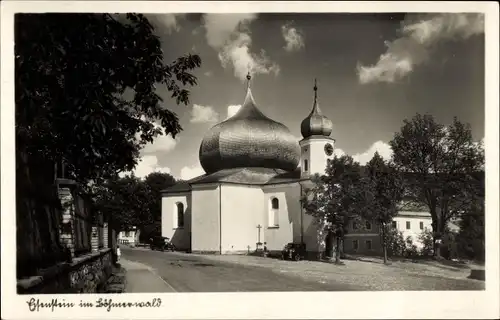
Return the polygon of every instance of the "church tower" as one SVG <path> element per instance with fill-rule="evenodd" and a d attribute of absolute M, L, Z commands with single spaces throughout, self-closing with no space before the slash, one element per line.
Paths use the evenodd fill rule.
<path fill-rule="evenodd" d="M 308 117 L 303 120 L 301 124 L 301 133 L 303 138 L 299 143 L 301 150 L 301 177 L 308 177 L 317 173 L 321 175 L 325 173 L 328 160 L 334 158 L 334 152 L 335 140 L 330 137 L 333 127 L 332 123 L 327 117 L 323 115 L 319 107 L 317 92 L 318 88 L 315 78 L 314 89 L 314 100 L 312 109 Z"/>

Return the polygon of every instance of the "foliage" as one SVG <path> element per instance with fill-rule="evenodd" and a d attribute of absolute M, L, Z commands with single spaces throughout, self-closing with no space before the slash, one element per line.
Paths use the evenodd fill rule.
<path fill-rule="evenodd" d="M 117 228 L 122 229 L 127 227 L 136 226 L 142 231 L 146 230 L 145 226 L 154 225 L 157 221 L 161 220 L 161 191 L 175 183 L 175 179 L 170 174 L 154 172 L 142 179 L 138 178 L 133 175 L 110 179 L 99 188 L 96 191 L 94 195 L 96 209 L 103 213 Z"/>
<path fill-rule="evenodd" d="M 328 162 L 325 174 L 321 176 L 317 175 L 312 177 L 313 187 L 306 191 L 306 195 L 303 199 L 303 206 L 307 214 L 312 215 L 320 226 L 319 234 L 320 236 L 319 242 L 324 243 L 325 232 L 333 232 L 337 240 L 344 237 L 349 222 L 359 218 L 361 214 L 365 210 L 366 196 L 364 182 L 361 178 L 361 169 L 359 163 L 355 162 L 352 157 L 344 155 L 340 157 L 336 156 Z"/>
<path fill-rule="evenodd" d="M 387 244 L 387 251 L 389 256 L 403 256 L 406 246 L 405 240 L 403 235 L 401 231 L 400 231 L 395 228 L 388 227 L 387 230 L 386 240 Z"/>
<path fill-rule="evenodd" d="M 369 191 L 368 206 L 369 210 L 365 211 L 366 215 L 364 218 L 376 221 L 381 227 L 382 242 L 384 253 L 384 262 L 387 262 L 387 238 L 386 236 L 388 225 L 398 213 L 398 205 L 402 199 L 403 191 L 403 186 L 399 174 L 392 165 L 386 163 L 377 151 L 371 160 L 367 163 L 364 174 L 364 178 L 366 181 L 366 185 Z"/>
<path fill-rule="evenodd" d="M 427 228 L 426 228 L 418 235 L 418 239 L 422 244 L 421 255 L 426 256 L 431 256 L 434 250 L 434 246 L 433 235 L 432 231 Z"/>
<path fill-rule="evenodd" d="M 131 171 L 136 165 L 140 149 L 160 134 L 170 134 L 174 136 L 181 131 L 177 115 L 162 105 L 162 98 L 155 92 L 156 84 L 165 87 L 177 103 L 189 104 L 189 93 L 184 86 L 197 84 L 197 79 L 189 72 L 202 64 L 198 55 L 186 55 L 168 64 L 164 63 L 160 40 L 154 33 L 154 28 L 142 14 L 128 14 L 124 17 L 109 14 L 51 13 L 47 14 L 18 14 L 15 18 L 15 49 L 16 149 L 30 157 L 35 155 L 52 164 L 65 161 L 67 176 L 85 184 L 91 180 L 98 183 L 123 171 Z M 157 120 L 161 123 L 160 129 L 154 125 Z"/>
<path fill-rule="evenodd" d="M 435 240 L 441 239 L 448 221 L 452 218 L 461 214 L 470 206 L 470 202 L 475 200 L 479 181 L 474 176 L 484 170 L 484 152 L 482 144 L 473 142 L 470 126 L 462 123 L 455 118 L 452 124 L 445 126 L 435 122 L 434 118 L 430 115 L 422 115 L 418 114 L 410 120 L 405 120 L 400 132 L 396 133 L 390 144 L 393 151 L 392 160 L 397 170 L 405 175 L 405 196 L 415 202 L 426 203 L 432 218 L 433 236 Z M 435 254 L 439 256 L 439 252 L 435 249 Z"/>
<path fill-rule="evenodd" d="M 472 259 L 480 261 L 484 261 L 485 257 L 485 220 L 484 201 L 469 209 L 467 213 L 462 215 L 459 223 L 460 229 L 456 238 L 459 254 L 469 259 Z"/>

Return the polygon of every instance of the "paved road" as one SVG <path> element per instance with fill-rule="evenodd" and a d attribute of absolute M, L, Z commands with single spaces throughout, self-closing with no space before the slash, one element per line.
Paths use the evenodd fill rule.
<path fill-rule="evenodd" d="M 244 291 L 248 292 L 257 291 L 333 291 L 362 290 L 364 289 L 340 283 L 326 284 L 305 281 L 299 278 L 275 273 L 268 269 L 257 267 L 250 267 L 227 263 L 210 261 L 202 258 L 178 253 L 153 251 L 146 249 L 131 249 L 122 247 L 122 258 L 138 265 L 148 266 L 152 272 L 167 284 L 165 291 L 190 292 L 231 292 Z M 151 292 L 136 286 L 135 292 Z"/>

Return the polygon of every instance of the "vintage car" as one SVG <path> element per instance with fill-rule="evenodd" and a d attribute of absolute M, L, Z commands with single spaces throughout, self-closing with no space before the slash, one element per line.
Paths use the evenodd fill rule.
<path fill-rule="evenodd" d="M 176 250 L 175 246 L 171 243 L 170 238 L 158 236 L 151 239 L 150 240 L 150 248 L 151 250 L 170 251 L 174 251 Z"/>
<path fill-rule="evenodd" d="M 304 243 L 289 243 L 283 248 L 282 253 L 282 259 L 285 260 L 289 260 L 300 261 L 300 260 L 305 258 L 306 251 Z"/>

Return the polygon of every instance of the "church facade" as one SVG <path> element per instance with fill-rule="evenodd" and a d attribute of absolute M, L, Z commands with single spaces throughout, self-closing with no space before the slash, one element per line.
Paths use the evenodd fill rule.
<path fill-rule="evenodd" d="M 243 105 L 236 114 L 212 127 L 204 136 L 199 151 L 199 160 L 206 174 L 187 181 L 181 181 L 162 193 L 162 236 L 170 238 L 177 248 L 200 253 L 215 253 L 220 254 L 253 252 L 256 248 L 266 246 L 269 251 L 279 251 L 289 242 L 305 242 L 307 252 L 318 252 L 317 229 L 311 216 L 305 213 L 300 202 L 302 191 L 311 185 L 310 176 L 316 173 L 324 173 L 328 159 L 333 158 L 335 140 L 331 138 L 332 122 L 321 113 L 317 97 L 317 85 L 314 86 L 314 98 L 312 110 L 301 124 L 302 140 L 298 142 L 286 126 L 265 116 L 258 108 L 253 97 L 248 75 L 248 87 Z"/>

